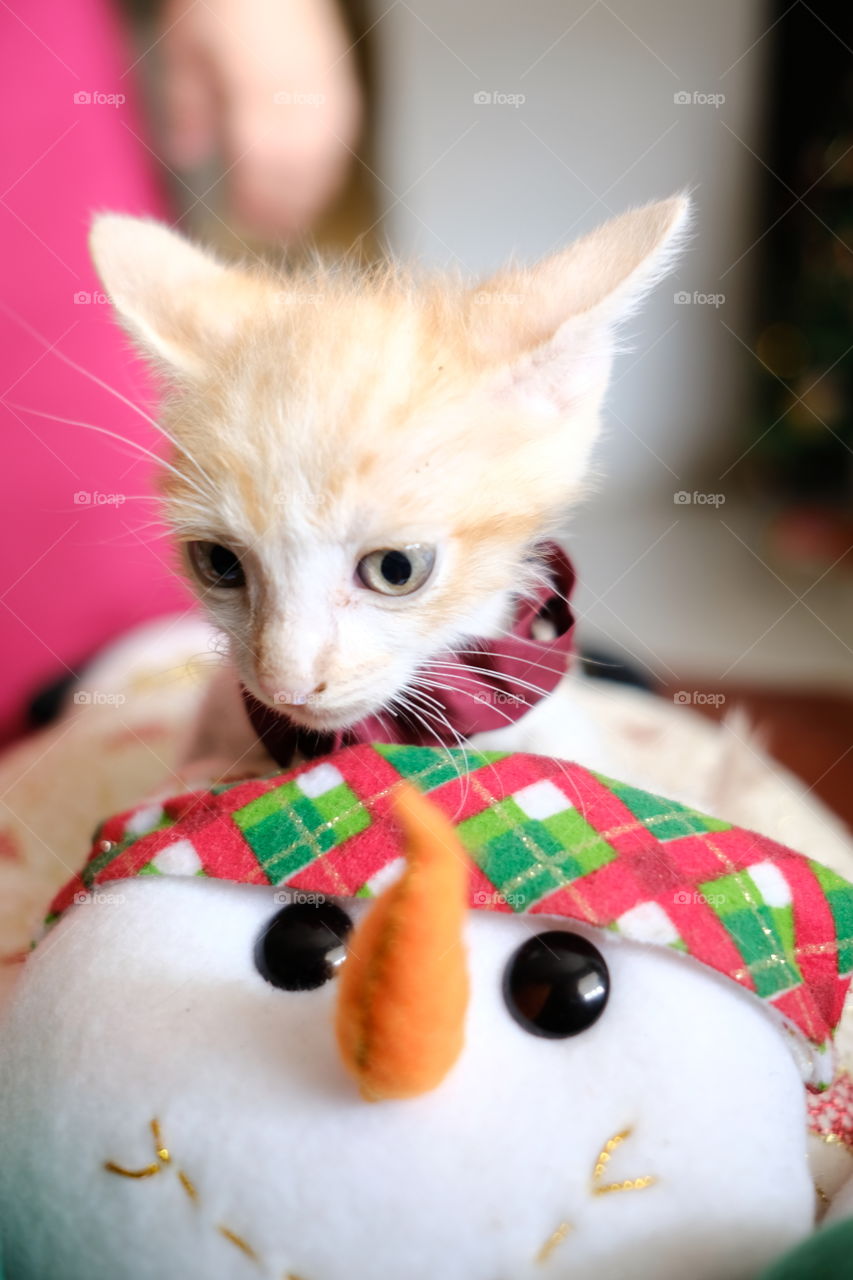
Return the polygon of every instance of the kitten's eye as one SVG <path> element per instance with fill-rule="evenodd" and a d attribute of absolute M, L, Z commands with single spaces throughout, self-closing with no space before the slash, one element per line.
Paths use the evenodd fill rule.
<path fill-rule="evenodd" d="M 551 931 L 535 936 L 522 945 L 510 960 L 504 975 L 504 998 L 511 1015 L 527 1032 L 549 1038 L 566 1038 L 583 1032 L 595 1023 L 604 1011 L 609 995 L 610 980 L 606 963 L 598 949 L 584 937 L 570 932 Z"/>
<path fill-rule="evenodd" d="M 239 588 L 245 585 L 245 575 L 241 561 L 238 555 L 228 547 L 212 542 L 197 541 L 188 544 L 188 552 L 192 566 L 200 580 L 210 586 L 227 589 Z"/>
<path fill-rule="evenodd" d="M 365 555 L 358 563 L 357 574 L 363 584 L 369 589 L 385 595 L 406 595 L 415 591 L 427 581 L 435 561 L 435 550 L 424 544 L 411 544 L 399 549 L 380 549 Z"/>
<path fill-rule="evenodd" d="M 345 943 L 352 926 L 350 918 L 340 907 L 330 902 L 316 903 L 293 903 L 283 908 L 264 929 L 257 941 L 254 954 L 255 965 L 263 978 L 275 987 L 291 991 L 311 990 L 321 986 L 332 977 L 345 956 Z"/>

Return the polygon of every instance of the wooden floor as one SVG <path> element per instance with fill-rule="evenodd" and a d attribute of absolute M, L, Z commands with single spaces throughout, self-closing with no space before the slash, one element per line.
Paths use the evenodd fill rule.
<path fill-rule="evenodd" d="M 772 690 L 731 687 L 725 690 L 726 703 L 720 708 L 697 705 L 696 709 L 717 720 L 735 705 L 743 705 L 766 739 L 771 754 L 806 782 L 825 803 L 833 809 L 853 828 L 853 698 L 811 693 L 797 693 L 787 689 Z M 702 688 L 694 683 L 683 681 L 679 688 Z M 663 690 L 666 695 L 673 696 L 677 691 L 674 687 Z"/>

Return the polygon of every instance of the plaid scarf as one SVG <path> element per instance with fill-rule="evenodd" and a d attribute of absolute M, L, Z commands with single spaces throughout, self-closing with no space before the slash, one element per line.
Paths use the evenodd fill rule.
<path fill-rule="evenodd" d="M 423 790 L 452 819 L 471 860 L 469 903 L 473 909 L 564 918 L 611 930 L 634 941 L 664 947 L 689 956 L 754 993 L 808 1051 L 807 1082 L 821 1089 L 832 1079 L 831 1041 L 853 970 L 853 886 L 836 873 L 763 836 L 568 763 L 528 754 L 450 750 L 396 744 L 355 746 L 283 774 L 219 786 L 136 807 L 101 824 L 87 866 L 55 897 L 49 921 L 92 895 L 98 885 L 134 876 L 196 875 L 339 897 L 370 897 L 386 882 L 389 868 L 402 856 L 401 836 L 391 811 L 391 794 L 403 779 Z"/>

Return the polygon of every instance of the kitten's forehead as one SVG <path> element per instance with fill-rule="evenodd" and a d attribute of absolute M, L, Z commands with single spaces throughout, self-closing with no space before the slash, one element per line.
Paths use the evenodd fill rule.
<path fill-rule="evenodd" d="M 517 544 L 534 537 L 549 514 L 564 500 L 580 468 L 561 458 L 562 444 L 555 450 L 554 415 L 530 410 L 499 390 L 501 370 L 486 311 L 461 290 L 395 286 L 345 289 L 321 282 L 279 298 L 274 290 L 241 326 L 233 342 L 173 407 L 182 424 L 173 434 L 191 443 L 214 482 L 222 536 L 250 544 L 273 533 L 364 545 L 403 538 L 435 540 L 450 532 L 464 538 Z M 572 435 L 560 432 L 570 448 Z"/>
<path fill-rule="evenodd" d="M 403 296 L 271 303 L 197 389 L 188 392 L 177 406 L 186 439 L 187 422 L 197 422 L 196 439 L 205 434 L 204 464 L 224 494 L 248 516 L 256 533 L 277 516 L 307 529 L 340 531 L 342 524 L 414 524 L 446 518 L 448 487 L 468 486 L 463 477 L 465 445 L 477 443 L 472 401 L 477 374 L 451 351 L 426 300 Z"/>

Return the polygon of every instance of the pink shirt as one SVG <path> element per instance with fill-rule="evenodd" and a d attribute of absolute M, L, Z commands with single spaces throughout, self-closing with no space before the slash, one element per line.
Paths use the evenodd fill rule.
<path fill-rule="evenodd" d="M 0 117 L 4 122 L 0 159 L 0 221 L 2 361 L 0 376 L 3 453 L 0 486 L 0 742 L 21 730 L 25 705 L 35 688 L 80 666 L 97 649 L 135 623 L 188 605 L 188 596 L 168 569 L 168 548 L 143 527 L 155 517 L 151 460 L 136 460 L 134 451 L 93 432 L 25 414 L 13 404 L 99 425 L 158 450 L 157 433 L 134 412 L 64 364 L 8 313 L 13 312 L 61 352 L 150 409 L 150 386 L 111 317 L 88 260 L 86 238 L 92 211 L 111 209 L 168 217 L 163 178 L 138 110 L 135 59 L 111 5 L 102 0 L 11 0 L 11 7 L 0 7 Z"/>

